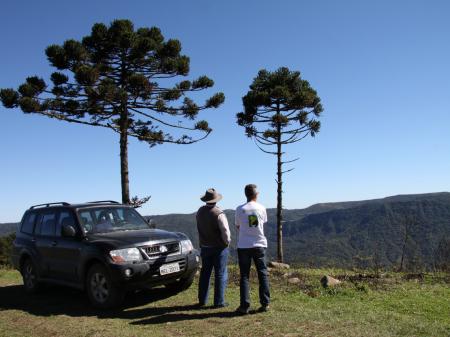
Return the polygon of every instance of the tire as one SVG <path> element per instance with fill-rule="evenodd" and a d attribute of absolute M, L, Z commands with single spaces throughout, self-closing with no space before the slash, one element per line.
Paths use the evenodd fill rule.
<path fill-rule="evenodd" d="M 192 284 L 194 280 L 195 275 L 195 271 L 186 277 L 172 283 L 169 283 L 164 286 L 170 291 L 177 293 L 181 292 L 188 289 Z"/>
<path fill-rule="evenodd" d="M 94 264 L 89 270 L 86 277 L 86 289 L 89 300 L 94 307 L 102 309 L 108 309 L 116 307 L 122 303 L 125 293 L 122 289 L 113 284 L 111 277 L 105 267 L 100 264 Z"/>
<path fill-rule="evenodd" d="M 23 263 L 22 265 L 21 272 L 23 280 L 23 284 L 24 288 L 27 293 L 31 294 L 35 293 L 39 291 L 41 287 L 41 285 L 38 281 L 38 276 L 36 268 L 34 264 L 30 258 L 27 258 Z"/>

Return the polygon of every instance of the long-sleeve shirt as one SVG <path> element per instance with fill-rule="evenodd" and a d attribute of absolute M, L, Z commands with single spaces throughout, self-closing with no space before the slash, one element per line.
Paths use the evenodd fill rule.
<path fill-rule="evenodd" d="M 221 236 L 225 244 L 229 245 L 231 241 L 231 235 L 227 218 L 225 214 L 226 213 L 221 213 L 218 217 L 219 228 L 221 233 Z"/>

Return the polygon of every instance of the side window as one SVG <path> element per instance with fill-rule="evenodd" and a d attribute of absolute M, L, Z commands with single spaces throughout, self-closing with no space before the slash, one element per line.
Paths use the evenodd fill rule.
<path fill-rule="evenodd" d="M 51 212 L 42 214 L 42 216 L 40 224 L 40 235 L 45 236 L 54 236 L 55 234 L 56 220 L 56 213 L 53 212 L 49 213 Z"/>
<path fill-rule="evenodd" d="M 36 218 L 36 213 L 28 213 L 25 217 L 22 224 L 21 231 L 21 232 L 29 234 L 32 234 L 33 232 L 35 222 Z"/>
<path fill-rule="evenodd" d="M 40 235 L 42 224 L 42 219 L 43 215 L 44 214 L 38 213 L 36 217 L 36 221 L 35 223 L 34 234 L 36 235 Z"/>
<path fill-rule="evenodd" d="M 80 216 L 81 226 L 85 233 L 91 232 L 93 229 L 94 224 L 94 220 L 90 211 L 82 211 L 84 212 L 80 212 Z"/>
<path fill-rule="evenodd" d="M 60 214 L 59 219 L 56 225 L 56 236 L 61 236 L 63 226 L 70 225 L 68 226 L 73 226 L 75 229 L 75 220 L 72 214 L 68 211 L 62 211 Z"/>

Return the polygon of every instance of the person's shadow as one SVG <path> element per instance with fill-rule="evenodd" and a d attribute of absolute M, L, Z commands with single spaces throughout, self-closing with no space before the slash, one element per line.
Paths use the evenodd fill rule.
<path fill-rule="evenodd" d="M 154 303 L 178 295 L 164 288 L 156 288 L 127 294 L 127 296 L 122 306 L 113 310 L 99 310 L 92 307 L 84 293 L 74 289 L 63 287 L 50 285 L 46 286 L 37 294 L 27 294 L 21 285 L 8 286 L 0 287 L 0 311 L 5 310 L 18 310 L 26 312 L 36 316 L 47 316 L 63 314 L 74 317 L 78 317 L 95 316 L 99 318 L 122 318 L 132 320 L 139 320 L 130 322 L 130 324 L 157 324 L 167 322 L 173 322 L 185 320 L 201 319 L 211 317 L 231 317 L 235 315 L 233 312 L 221 311 L 216 310 L 212 311 L 200 309 L 195 305 L 180 305 L 160 307 L 156 306 L 143 306 L 149 303 Z M 194 311 L 192 314 L 185 311 Z"/>
<path fill-rule="evenodd" d="M 159 324 L 163 323 L 174 322 L 189 320 L 198 320 L 210 318 L 229 318 L 234 317 L 238 314 L 232 311 L 212 311 L 201 310 L 204 312 L 198 313 L 193 313 L 175 312 L 178 311 L 185 311 L 186 307 L 170 307 L 166 308 L 159 308 L 167 310 L 165 313 L 160 313 L 144 319 L 132 322 L 129 324 L 136 325 Z"/>

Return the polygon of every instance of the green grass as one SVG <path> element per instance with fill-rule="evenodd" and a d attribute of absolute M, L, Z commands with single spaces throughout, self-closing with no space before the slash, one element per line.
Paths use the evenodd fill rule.
<path fill-rule="evenodd" d="M 131 294 L 121 310 L 106 312 L 96 311 L 90 307 L 85 295 L 81 292 L 66 288 L 49 286 L 37 295 L 27 296 L 22 289 L 20 275 L 13 270 L 0 270 L 0 336 L 83 336 L 87 337 L 104 336 L 246 336 L 327 336 L 364 337 L 405 336 L 450 337 L 450 290 L 448 275 L 427 275 L 422 279 L 405 280 L 405 275 L 391 273 L 377 279 L 373 279 L 342 270 L 297 269 L 288 271 L 301 280 L 299 284 L 291 285 L 283 275 L 287 271 L 271 271 L 272 304 L 270 313 L 253 313 L 247 316 L 235 316 L 233 312 L 239 303 L 238 272 L 234 266 L 229 269 L 229 284 L 226 297 L 231 307 L 220 309 L 194 309 L 192 305 L 196 302 L 196 283 L 185 292 L 172 296 L 163 288 Z M 346 281 L 337 289 L 321 289 L 319 281 L 324 274 L 337 275 Z M 252 301 L 254 310 L 258 307 L 257 285 L 252 283 Z"/>

